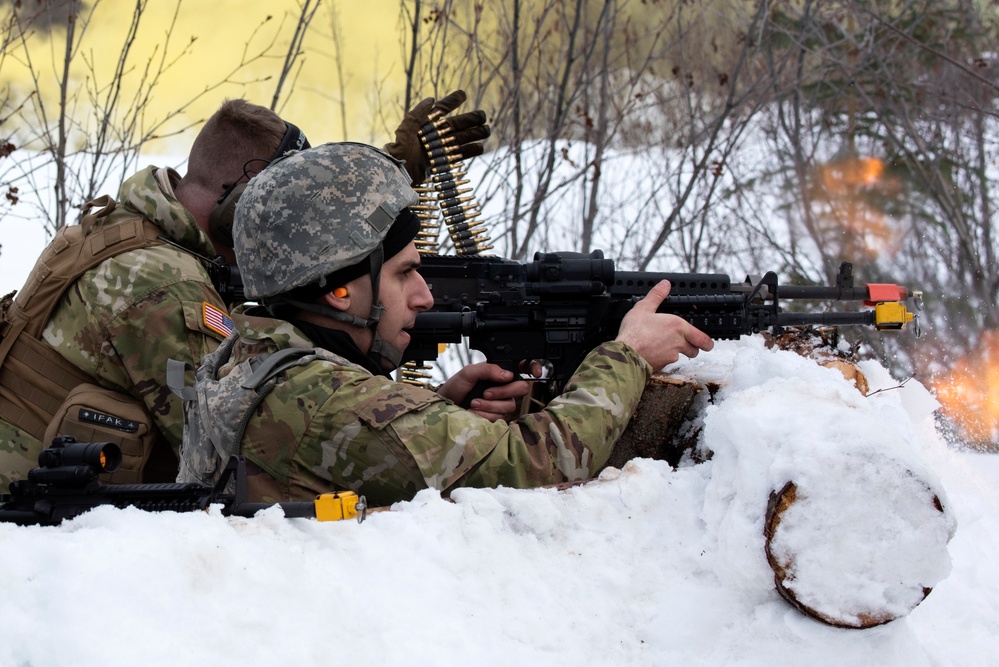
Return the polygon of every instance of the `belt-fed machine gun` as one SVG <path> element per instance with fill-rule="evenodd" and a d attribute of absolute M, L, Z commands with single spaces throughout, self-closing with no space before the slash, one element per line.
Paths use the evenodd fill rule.
<path fill-rule="evenodd" d="M 899 330 L 916 319 L 903 302 L 911 298 L 917 310 L 922 307 L 922 294 L 894 284 L 854 285 L 851 263 L 842 263 L 835 286 L 780 285 L 775 272 L 734 284 L 726 274 L 617 271 L 600 250 L 587 254 L 569 252 L 537 253 L 532 263 L 478 255 L 456 256 L 424 255 L 419 271 L 430 287 L 435 303 L 432 310 L 418 315 L 404 359 L 417 362 L 437 359 L 440 344 L 459 342 L 466 336 L 470 347 L 483 353 L 487 360 L 516 372 L 522 360 L 543 360 L 548 365 L 553 392 L 560 392 L 586 354 L 599 344 L 614 339 L 625 313 L 663 278 L 671 281 L 671 292 L 658 310 L 682 317 L 715 339 L 728 339 L 789 326 L 871 326 L 880 331 Z M 781 301 L 855 302 L 861 309 L 834 311 L 824 309 L 810 312 L 783 309 Z"/>

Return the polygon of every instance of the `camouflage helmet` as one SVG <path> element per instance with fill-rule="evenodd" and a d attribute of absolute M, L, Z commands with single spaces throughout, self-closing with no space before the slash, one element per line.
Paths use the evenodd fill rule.
<path fill-rule="evenodd" d="M 290 154 L 262 171 L 249 182 L 237 205 L 233 232 L 235 250 L 246 297 L 256 299 L 283 294 L 295 288 L 322 281 L 329 274 L 357 264 L 379 247 L 403 208 L 415 204 L 418 198 L 401 163 L 377 148 L 357 143 L 328 143 L 320 146 Z"/>

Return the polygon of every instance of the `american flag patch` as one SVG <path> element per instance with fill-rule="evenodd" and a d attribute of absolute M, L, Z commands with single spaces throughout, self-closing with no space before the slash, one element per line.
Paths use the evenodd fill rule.
<path fill-rule="evenodd" d="M 226 313 L 215 307 L 207 302 L 203 302 L 203 322 L 207 328 L 225 337 L 230 336 L 233 332 L 234 323 Z"/>

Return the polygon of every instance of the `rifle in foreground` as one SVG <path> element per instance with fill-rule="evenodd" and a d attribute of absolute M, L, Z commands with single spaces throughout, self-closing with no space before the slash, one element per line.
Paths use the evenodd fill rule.
<path fill-rule="evenodd" d="M 26 525 L 55 525 L 100 506 L 133 507 L 147 511 L 193 512 L 206 510 L 212 505 L 221 505 L 222 515 L 251 517 L 271 504 L 247 502 L 245 459 L 232 456 L 214 488 L 192 483 L 170 483 L 106 485 L 99 481 L 99 474 L 114 472 L 121 463 L 121 452 L 116 444 L 105 442 L 80 443 L 68 436 L 59 436 L 39 456 L 39 467 L 29 471 L 27 479 L 10 482 L 10 494 L 0 494 L 0 521 Z M 287 517 L 304 517 L 327 521 L 355 518 L 360 522 L 365 518 L 366 508 L 363 498 L 350 491 L 320 494 L 313 502 L 279 502 Z M 235 493 L 224 492 L 231 479 L 235 480 Z"/>
<path fill-rule="evenodd" d="M 672 290 L 658 311 L 678 315 L 715 339 L 730 339 L 789 326 L 872 326 L 879 331 L 900 330 L 912 321 L 919 336 L 918 323 L 904 303 L 910 297 L 919 310 L 923 293 L 892 284 L 854 285 L 851 263 L 842 263 L 835 286 L 781 286 L 774 272 L 733 284 L 726 274 L 632 272 L 618 271 L 599 249 L 590 253 L 536 253 L 534 262 L 524 263 L 495 257 L 424 255 L 420 269 L 436 300 L 432 310 L 418 315 L 405 356 L 406 361 L 421 362 L 435 360 L 441 344 L 458 343 L 466 336 L 470 347 L 483 353 L 487 360 L 515 372 L 523 360 L 542 360 L 547 367 L 553 393 L 559 393 L 587 353 L 599 344 L 614 339 L 625 313 L 663 278 L 671 281 Z M 853 302 L 865 309 L 843 311 L 787 312 L 779 305 L 782 300 Z"/>

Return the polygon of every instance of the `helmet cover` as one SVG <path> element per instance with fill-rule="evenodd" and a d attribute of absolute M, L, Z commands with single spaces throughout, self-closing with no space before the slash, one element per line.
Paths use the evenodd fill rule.
<path fill-rule="evenodd" d="M 360 262 L 381 244 L 401 210 L 416 203 L 418 198 L 401 163 L 379 149 L 361 143 L 331 143 L 288 154 L 251 179 L 237 204 L 233 231 L 234 247 L 247 298 L 256 299 L 273 296 L 320 281 L 327 275 Z"/>

